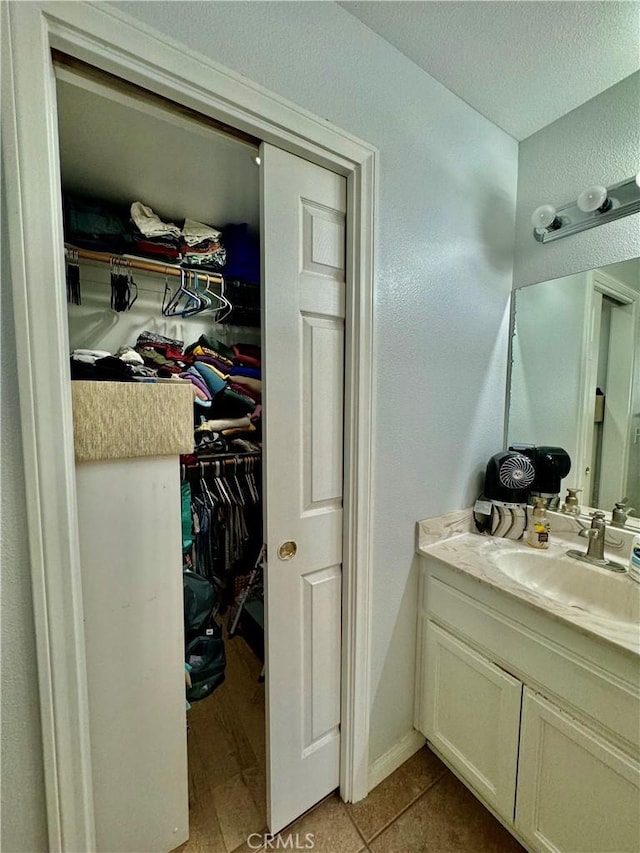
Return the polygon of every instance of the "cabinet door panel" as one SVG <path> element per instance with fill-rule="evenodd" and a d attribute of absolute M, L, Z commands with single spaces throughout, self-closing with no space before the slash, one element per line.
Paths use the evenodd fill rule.
<path fill-rule="evenodd" d="M 513 821 L 522 686 L 520 682 L 434 623 L 427 621 L 426 646 L 427 672 L 423 687 L 424 733 L 434 746 L 496 811 L 508 821 Z"/>
<path fill-rule="evenodd" d="M 535 849 L 564 853 L 636 853 L 640 848 L 640 769 L 638 764 L 586 727 L 558 709 L 547 700 L 525 688 L 519 761 L 516 828 Z"/>

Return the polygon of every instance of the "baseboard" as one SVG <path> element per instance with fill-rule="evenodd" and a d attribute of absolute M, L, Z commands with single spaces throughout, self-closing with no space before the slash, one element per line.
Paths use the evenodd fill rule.
<path fill-rule="evenodd" d="M 386 752 L 372 763 L 369 768 L 368 781 L 369 792 L 397 769 L 421 748 L 426 741 L 423 735 L 416 730 L 412 730 Z"/>

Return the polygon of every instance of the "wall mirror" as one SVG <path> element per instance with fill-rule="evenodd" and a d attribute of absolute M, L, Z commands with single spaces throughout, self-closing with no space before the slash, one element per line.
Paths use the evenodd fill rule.
<path fill-rule="evenodd" d="M 615 503 L 628 496 L 628 505 L 636 510 L 629 519 L 632 527 L 640 523 L 640 259 L 634 259 L 514 290 L 511 333 L 511 372 L 507 425 L 507 444 L 521 443 L 561 446 L 571 455 L 572 467 L 562 486 L 581 488 L 580 506 L 611 511 Z"/>

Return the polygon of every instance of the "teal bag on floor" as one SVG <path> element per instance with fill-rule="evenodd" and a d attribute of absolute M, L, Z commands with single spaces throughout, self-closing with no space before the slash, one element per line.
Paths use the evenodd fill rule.
<path fill-rule="evenodd" d="M 187 700 L 191 702 L 198 701 L 207 697 L 225 680 L 226 659 L 221 627 L 213 621 L 203 635 L 197 637 L 187 644 L 186 651 L 186 662 L 191 668 L 191 688 L 187 688 Z"/>
<path fill-rule="evenodd" d="M 204 577 L 186 568 L 183 572 L 184 625 L 185 629 L 185 637 L 187 641 L 203 631 L 211 622 L 216 602 L 216 595 L 213 585 Z"/>

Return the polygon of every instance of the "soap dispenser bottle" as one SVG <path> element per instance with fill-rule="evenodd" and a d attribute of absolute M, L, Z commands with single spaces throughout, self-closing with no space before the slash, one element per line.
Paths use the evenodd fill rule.
<path fill-rule="evenodd" d="M 578 501 L 577 494 L 583 490 L 581 489 L 571 488 L 567 488 L 567 494 L 561 511 L 567 514 L 573 514 L 578 515 L 580 511 L 580 507 Z"/>
<path fill-rule="evenodd" d="M 527 532 L 527 544 L 534 548 L 545 549 L 549 548 L 549 534 L 550 526 L 547 518 L 546 499 L 542 497 L 536 497 L 534 500 L 534 506 L 531 515 Z"/>

